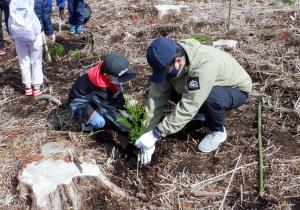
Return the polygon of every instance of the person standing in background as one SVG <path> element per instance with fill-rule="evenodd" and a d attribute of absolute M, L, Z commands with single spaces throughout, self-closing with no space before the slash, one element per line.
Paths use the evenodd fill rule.
<path fill-rule="evenodd" d="M 69 31 L 71 34 L 78 33 L 80 34 L 84 32 L 84 11 L 85 5 L 84 0 L 68 0 L 69 19 L 70 26 Z"/>
<path fill-rule="evenodd" d="M 22 77 L 22 82 L 25 88 L 24 92 L 25 96 L 37 96 L 45 92 L 47 88 L 43 83 L 42 61 L 43 57 L 43 33 L 50 38 L 53 43 L 55 41 L 55 37 L 53 28 L 50 17 L 51 13 L 47 0 L 22 0 L 22 3 L 18 0 L 11 0 L 9 4 L 4 0 L 4 8 L 9 7 L 9 11 L 8 26 L 10 35 L 15 41 L 16 50 L 21 69 Z"/>

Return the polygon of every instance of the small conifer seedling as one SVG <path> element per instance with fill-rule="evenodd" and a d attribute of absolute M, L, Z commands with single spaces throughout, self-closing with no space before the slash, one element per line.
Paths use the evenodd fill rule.
<path fill-rule="evenodd" d="M 128 117 L 121 117 L 117 120 L 129 129 L 129 143 L 134 144 L 137 139 L 143 134 L 146 126 L 145 124 L 145 120 L 146 116 L 145 113 L 145 109 L 143 105 L 138 103 L 130 97 L 126 96 L 125 99 L 125 106 Z"/>

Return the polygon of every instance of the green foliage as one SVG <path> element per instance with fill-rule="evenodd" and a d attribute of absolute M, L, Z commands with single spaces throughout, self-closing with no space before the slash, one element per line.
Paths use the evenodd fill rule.
<path fill-rule="evenodd" d="M 132 99 L 129 97 L 125 97 L 125 105 L 126 111 L 129 116 L 127 117 L 122 117 L 118 119 L 118 121 L 129 129 L 129 138 L 130 136 L 129 142 L 133 144 L 134 144 L 137 139 L 144 133 L 145 127 L 146 127 L 144 122 L 146 117 L 145 110 L 144 106 L 143 105 L 136 102 Z"/>
<path fill-rule="evenodd" d="M 141 11 L 140 10 L 139 15 L 141 18 L 141 19 L 145 18 L 146 14 L 147 14 L 146 11 Z"/>
<path fill-rule="evenodd" d="M 208 35 L 202 34 L 192 34 L 188 36 L 187 39 L 195 39 L 200 42 L 202 43 L 206 43 L 212 38 Z"/>
<path fill-rule="evenodd" d="M 69 54 L 70 56 L 76 59 L 81 59 L 85 57 L 85 54 L 79 50 L 73 50 L 75 51 L 70 51 Z"/>
<path fill-rule="evenodd" d="M 283 3 L 291 5 L 295 3 L 295 1 L 293 0 L 282 0 Z"/>
<path fill-rule="evenodd" d="M 56 43 L 54 43 L 49 50 L 50 55 L 56 59 L 54 60 L 57 60 L 64 54 L 65 50 L 63 46 L 63 45 Z"/>

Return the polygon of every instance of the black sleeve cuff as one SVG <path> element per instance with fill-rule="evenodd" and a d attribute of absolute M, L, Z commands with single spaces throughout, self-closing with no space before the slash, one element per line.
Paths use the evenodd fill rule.
<path fill-rule="evenodd" d="M 156 127 L 152 130 L 152 134 L 153 134 L 155 138 L 160 139 L 162 138 L 162 131 L 159 130 L 158 127 Z"/>

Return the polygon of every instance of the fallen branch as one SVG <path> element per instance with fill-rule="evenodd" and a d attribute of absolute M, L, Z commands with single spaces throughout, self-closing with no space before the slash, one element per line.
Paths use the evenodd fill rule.
<path fill-rule="evenodd" d="M 210 196 L 208 197 L 214 196 L 219 197 L 217 196 L 221 196 L 225 193 L 221 192 L 216 192 L 202 191 L 196 191 L 195 193 L 194 191 L 194 196 L 202 197 L 206 197 Z"/>
<path fill-rule="evenodd" d="M 226 199 L 227 194 L 229 191 L 231 184 L 232 181 L 235 173 L 237 169 L 238 164 L 239 165 L 242 153 L 241 153 L 238 158 L 236 165 L 230 180 L 224 195 L 221 205 L 219 209 L 220 210 L 224 209 L 223 208 L 224 203 Z"/>
<path fill-rule="evenodd" d="M 264 187 L 263 172 L 263 156 L 262 141 L 261 126 L 262 128 L 261 112 L 262 106 L 261 102 L 259 102 L 258 107 L 257 116 L 258 114 L 257 127 L 258 137 L 259 155 L 259 194 L 262 195 L 264 191 Z"/>
<path fill-rule="evenodd" d="M 62 104 L 61 101 L 53 96 L 52 96 L 48 94 L 43 94 L 34 98 L 36 99 L 34 100 L 45 100 L 43 99 L 51 101 L 59 106 L 63 105 Z"/>
<path fill-rule="evenodd" d="M 192 185 L 191 184 L 191 188 L 195 188 L 193 189 L 196 190 L 199 188 L 201 188 L 204 183 L 209 182 L 215 182 L 213 181 L 217 180 L 222 177 L 227 175 L 233 172 L 252 165 L 259 163 L 255 161 L 256 162 L 254 162 L 247 164 L 241 166 L 237 168 L 222 174 L 208 179 Z"/>

